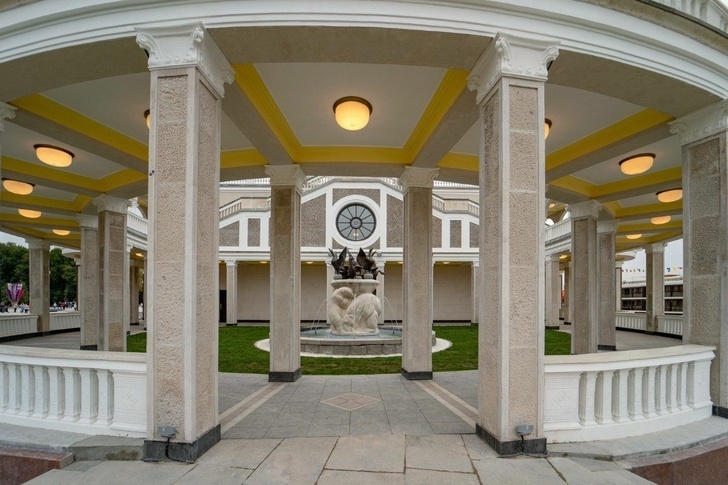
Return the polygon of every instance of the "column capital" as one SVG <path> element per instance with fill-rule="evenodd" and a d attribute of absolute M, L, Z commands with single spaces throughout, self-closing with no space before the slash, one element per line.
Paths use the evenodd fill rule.
<path fill-rule="evenodd" d="M 50 249 L 50 244 L 47 240 L 32 238 L 27 238 L 26 241 L 30 250 L 46 250 L 46 251 Z"/>
<path fill-rule="evenodd" d="M 130 203 L 128 199 L 117 198 L 103 194 L 93 199 L 93 203 L 97 208 L 98 213 L 106 211 L 115 212 L 125 214 Z"/>
<path fill-rule="evenodd" d="M 483 53 L 474 66 L 468 79 L 468 88 L 472 91 L 477 91 L 476 101 L 478 105 L 499 79 L 504 76 L 537 81 L 546 81 L 550 63 L 558 57 L 560 41 L 554 40 L 540 40 L 506 34 L 499 32 Z"/>
<path fill-rule="evenodd" d="M 617 269 L 621 269 L 624 263 L 624 261 L 620 260 L 616 260 L 615 263 L 615 268 Z"/>
<path fill-rule="evenodd" d="M 227 267 L 237 267 L 239 262 L 238 260 L 232 260 L 226 259 L 224 261 Z"/>
<path fill-rule="evenodd" d="M 435 180 L 440 170 L 436 168 L 435 169 L 414 167 L 407 166 L 405 167 L 400 178 L 400 182 L 403 187 L 403 192 L 407 192 L 411 188 L 415 187 L 422 188 L 432 188 Z"/>
<path fill-rule="evenodd" d="M 546 255 L 545 259 L 547 261 L 545 262 L 558 263 L 560 262 L 560 254 L 558 253 L 554 253 L 549 255 Z"/>
<path fill-rule="evenodd" d="M 149 70 L 165 69 L 187 67 L 196 67 L 201 71 L 221 97 L 224 95 L 224 83 L 231 83 L 234 79 L 234 71 L 222 52 L 211 37 L 201 22 L 195 22 L 170 26 L 146 26 L 135 28 L 137 33 L 136 40 L 137 44 L 149 53 L 148 66 Z"/>
<path fill-rule="evenodd" d="M 603 234 L 606 233 L 616 233 L 619 224 L 619 220 L 607 220 L 603 221 L 597 221 L 597 233 Z"/>
<path fill-rule="evenodd" d="M 665 243 L 655 243 L 653 244 L 649 244 L 644 246 L 646 253 L 664 253 L 664 252 L 666 245 Z"/>
<path fill-rule="evenodd" d="M 4 102 L 0 102 L 0 132 L 4 131 L 4 124 L 5 120 L 13 119 L 15 116 L 15 112 L 16 108 Z"/>
<path fill-rule="evenodd" d="M 682 117 L 670 123 L 670 133 L 681 135 L 681 144 L 685 145 L 716 134 L 722 131 L 728 130 L 728 99 L 726 99 L 705 107 Z"/>
<path fill-rule="evenodd" d="M 471 264 L 472 267 L 477 268 L 479 267 L 479 261 L 472 261 Z"/>
<path fill-rule="evenodd" d="M 568 210 L 570 213 L 571 220 L 589 217 L 598 218 L 599 211 L 603 208 L 602 205 L 595 200 L 586 201 L 568 205 Z"/>
<path fill-rule="evenodd" d="M 295 186 L 300 192 L 306 180 L 305 176 L 299 165 L 294 164 L 292 165 L 265 165 L 265 173 L 270 177 L 270 186 Z"/>
<path fill-rule="evenodd" d="M 98 229 L 98 215 L 82 214 L 78 214 L 77 219 L 81 228 Z"/>

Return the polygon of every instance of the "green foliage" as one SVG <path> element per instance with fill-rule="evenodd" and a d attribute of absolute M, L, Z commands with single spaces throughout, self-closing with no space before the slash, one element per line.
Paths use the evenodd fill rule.
<path fill-rule="evenodd" d="M 0 243 L 0 283 L 2 286 L 0 300 L 5 301 L 9 301 L 6 290 L 8 283 L 23 283 L 24 294 L 19 302 L 28 303 L 29 275 L 29 266 L 28 249 L 13 243 Z"/>
<path fill-rule="evenodd" d="M 77 274 L 76 265 L 73 260 L 62 255 L 62 250 L 58 247 L 50 250 L 49 258 L 50 268 L 50 302 L 74 301 L 78 298 L 76 294 L 77 288 Z"/>
<path fill-rule="evenodd" d="M 11 243 L 0 243 L 0 280 L 2 295 L 0 299 L 7 302 L 6 283 L 23 283 L 24 293 L 21 302 L 28 303 L 29 293 L 29 252 L 27 248 Z M 49 305 L 56 302 L 77 300 L 77 274 L 75 261 L 62 255 L 62 249 L 55 248 L 49 251 L 50 285 L 50 298 Z"/>
<path fill-rule="evenodd" d="M 269 370 L 269 354 L 254 347 L 255 342 L 269 337 L 269 327 L 221 327 L 219 334 L 219 372 L 267 374 Z M 447 350 L 433 354 L 433 370 L 437 372 L 478 369 L 478 326 L 436 326 L 434 329 L 438 337 L 451 341 L 453 345 Z M 365 358 L 351 359 L 302 357 L 302 369 L 304 375 L 338 375 L 399 373 L 401 369 L 401 357 Z M 565 333 L 546 329 L 546 355 L 569 355 L 571 335 Z M 146 332 L 128 336 L 127 349 L 131 352 L 146 352 Z"/>

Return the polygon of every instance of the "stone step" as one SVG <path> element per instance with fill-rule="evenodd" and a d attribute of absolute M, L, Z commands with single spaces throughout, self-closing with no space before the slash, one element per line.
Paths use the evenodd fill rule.
<path fill-rule="evenodd" d="M 99 436 L 93 436 L 77 442 L 69 446 L 69 450 L 74 456 L 76 461 L 97 461 L 101 460 L 112 461 L 132 461 L 141 460 L 142 456 L 144 439 L 123 437 L 105 436 L 97 435 Z"/>
<path fill-rule="evenodd" d="M 25 449 L 0 445 L 0 482 L 4 485 L 12 485 L 24 483 L 50 470 L 62 468 L 74 462 L 73 454 L 67 451 L 54 451 L 35 449 Z"/>

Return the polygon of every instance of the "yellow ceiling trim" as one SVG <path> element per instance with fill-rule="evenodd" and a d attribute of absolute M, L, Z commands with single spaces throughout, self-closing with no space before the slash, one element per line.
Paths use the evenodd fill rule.
<path fill-rule="evenodd" d="M 78 229 L 79 225 L 77 221 L 73 219 L 58 218 L 54 218 L 42 216 L 40 218 L 30 219 L 17 214 L 2 213 L 0 216 L 0 223 L 15 224 L 38 226 L 60 227 Z"/>
<path fill-rule="evenodd" d="M 264 165 L 268 162 L 257 149 L 242 149 L 240 150 L 232 150 L 221 152 L 220 157 L 221 165 L 221 169 L 241 167 L 260 165 Z"/>
<path fill-rule="evenodd" d="M 549 182 L 548 185 L 557 187 L 588 197 L 593 197 L 593 194 L 597 186 L 574 176 L 568 175 L 570 176 L 565 176 L 553 181 Z"/>
<path fill-rule="evenodd" d="M 596 198 L 624 191 L 636 189 L 662 183 L 675 181 L 679 187 L 682 182 L 682 167 L 675 167 L 673 168 L 632 177 L 595 187 L 592 197 Z"/>
<path fill-rule="evenodd" d="M 252 64 L 240 64 L 233 66 L 236 82 L 251 102 L 292 159 L 297 160 L 301 149 L 301 145 L 280 109 L 276 103 L 258 72 Z"/>
<path fill-rule="evenodd" d="M 616 215 L 621 208 L 621 205 L 616 201 L 612 201 L 604 204 L 603 203 L 603 207 L 614 217 L 618 217 Z"/>
<path fill-rule="evenodd" d="M 671 231 L 669 232 L 661 233 L 650 236 L 644 236 L 637 240 L 620 240 L 616 245 L 616 251 L 618 252 L 640 248 L 648 244 L 652 244 L 672 240 L 682 235 L 682 231 Z"/>
<path fill-rule="evenodd" d="M 436 91 L 424 111 L 421 117 L 404 146 L 404 151 L 409 159 L 408 163 L 412 162 L 457 99 L 467 84 L 467 79 L 469 75 L 468 71 L 449 69 L 445 74 Z"/>
<path fill-rule="evenodd" d="M 121 187 L 126 185 L 143 181 L 147 179 L 147 175 L 131 169 L 125 169 L 109 175 L 99 180 L 98 185 L 103 192 L 107 192 Z"/>
<path fill-rule="evenodd" d="M 473 171 L 479 171 L 479 157 L 475 155 L 456 153 L 447 153 L 436 166 L 443 168 L 449 168 Z"/>
<path fill-rule="evenodd" d="M 58 182 L 69 185 L 90 190 L 101 191 L 99 184 L 99 180 L 73 173 L 65 170 L 61 170 L 49 167 L 41 166 L 31 163 L 8 157 L 2 157 L 2 166 L 4 170 L 21 173 L 33 177 L 48 180 L 53 186 L 52 182 Z"/>
<path fill-rule="evenodd" d="M 682 223 L 681 219 L 676 221 L 671 221 L 665 224 L 657 225 L 649 223 L 619 225 L 617 231 L 618 234 L 631 233 L 643 233 L 664 232 L 667 230 L 682 229 Z"/>
<path fill-rule="evenodd" d="M 644 215 L 646 217 L 666 212 L 682 212 L 682 200 L 669 203 L 660 203 L 624 208 L 619 209 L 616 214 L 616 218 L 627 217 L 631 217 Z"/>
<path fill-rule="evenodd" d="M 79 207 L 80 207 L 79 212 L 81 211 L 92 202 L 93 198 L 83 195 L 77 195 L 77 196 L 74 201 L 75 204 Z"/>
<path fill-rule="evenodd" d="M 51 208 L 72 211 L 78 211 L 82 210 L 83 206 L 78 204 L 76 200 L 70 202 L 62 200 L 31 195 L 17 195 L 6 191 L 2 191 L 2 200 L 6 203 L 11 204 L 28 205 L 40 208 Z"/>
<path fill-rule="evenodd" d="M 53 122 L 119 150 L 142 160 L 148 161 L 148 146 L 109 127 L 39 94 L 35 94 L 15 100 L 10 104 Z"/>
<path fill-rule="evenodd" d="M 644 131 L 673 119 L 670 115 L 651 109 L 646 109 L 566 146 L 547 155 L 546 160 L 546 171 L 550 170 L 565 164 L 577 158 L 596 151 L 616 142 Z"/>

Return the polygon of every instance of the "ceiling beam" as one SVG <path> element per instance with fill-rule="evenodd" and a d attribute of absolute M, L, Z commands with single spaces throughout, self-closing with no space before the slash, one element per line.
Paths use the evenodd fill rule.
<path fill-rule="evenodd" d="M 37 210 L 46 213 L 75 216 L 76 214 L 80 213 L 90 199 L 83 196 L 79 196 L 73 201 L 69 201 L 30 195 L 21 195 L 13 194 L 3 190 L 1 193 L 4 206 L 13 208 Z"/>
<path fill-rule="evenodd" d="M 42 166 L 28 162 L 8 157 L 2 157 L 2 171 L 4 177 L 19 180 L 37 185 L 91 197 L 96 197 L 102 194 L 103 190 L 99 186 L 99 181 L 92 178 L 49 167 Z"/>
<path fill-rule="evenodd" d="M 634 234 L 639 233 L 643 234 L 662 233 L 678 230 L 682 231 L 682 223 L 681 219 L 676 221 L 671 221 L 664 224 L 656 225 L 650 223 L 630 224 L 620 224 L 617 230 L 617 234 Z"/>
<path fill-rule="evenodd" d="M 667 215 L 682 215 L 682 201 L 675 201 L 677 202 L 665 203 L 658 203 L 617 209 L 614 216 L 621 221 L 637 220 L 652 217 Z"/>
<path fill-rule="evenodd" d="M 634 197 L 680 187 L 682 186 L 682 167 L 676 167 L 653 173 L 641 175 L 595 187 L 592 197 L 601 202 L 606 202 Z"/>

